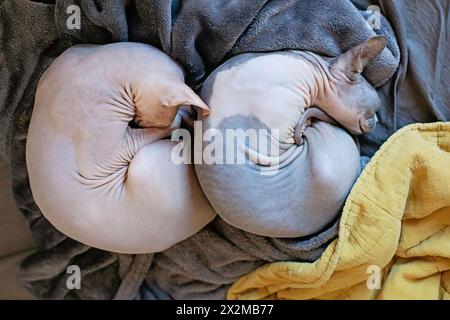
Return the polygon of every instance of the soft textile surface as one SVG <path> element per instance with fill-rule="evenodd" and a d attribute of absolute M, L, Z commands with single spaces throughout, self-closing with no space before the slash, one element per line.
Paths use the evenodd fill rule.
<path fill-rule="evenodd" d="M 84 246 L 56 231 L 43 217 L 33 200 L 29 186 L 25 161 L 25 149 L 26 135 L 37 83 L 42 73 L 56 56 L 76 42 L 107 43 L 117 41 L 135 41 L 153 44 L 181 62 L 189 74 L 192 84 L 210 72 L 231 54 L 255 50 L 259 51 L 286 48 L 311 50 L 320 49 L 321 53 L 337 54 L 355 43 L 347 40 L 350 34 L 366 37 L 357 26 L 366 23 L 358 17 L 355 25 L 339 25 L 336 5 L 344 11 L 355 12 L 349 1 L 240 1 L 233 5 L 226 1 L 205 1 L 194 11 L 197 1 L 151 1 L 127 1 L 125 7 L 122 1 L 59 1 L 57 6 L 29 1 L 0 0 L 0 153 L 11 163 L 13 190 L 17 204 L 30 223 L 38 253 L 23 262 L 19 277 L 36 296 L 48 298 L 130 298 L 137 290 L 151 263 L 151 255 L 119 255 Z M 388 136 L 405 124 L 418 121 L 426 122 L 449 119 L 450 111 L 447 104 L 449 81 L 447 69 L 446 33 L 448 29 L 448 1 L 381 0 L 372 2 L 378 4 L 392 25 L 401 49 L 401 66 L 394 78 L 381 88 L 383 106 L 379 117 L 381 124 L 373 134 L 367 136 L 361 145 L 364 155 L 372 155 Z M 65 285 L 66 269 L 69 264 L 79 264 L 83 271 L 82 290 L 69 291 Z M 82 4 L 81 30 L 68 30 L 66 26 L 66 7 L 74 2 Z M 324 39 L 328 34 L 319 21 L 322 14 L 333 18 L 328 30 L 335 27 L 344 31 L 335 38 Z M 308 42 L 319 47 L 301 47 L 293 38 L 303 39 L 306 34 L 296 31 L 307 30 L 307 35 L 313 28 L 323 35 Z M 213 265 L 221 265 L 222 256 L 207 259 Z M 304 11 L 306 20 L 293 19 L 292 14 Z M 205 247 L 190 248 L 193 256 L 204 251 Z M 305 3 L 321 9 L 310 13 Z M 359 1 L 363 10 L 367 8 L 367 1 Z M 255 255 L 260 264 L 266 263 Z"/>
<path fill-rule="evenodd" d="M 450 83 L 448 37 L 450 26 L 450 0 L 394 0 L 354 0 L 355 5 L 361 8 L 366 8 L 372 4 L 378 6 L 389 21 L 394 31 L 401 53 L 399 70 L 388 82 L 379 89 L 379 93 L 383 101 L 383 106 L 378 113 L 380 123 L 375 130 L 363 136 L 361 141 L 361 153 L 371 157 L 383 142 L 398 129 L 408 124 L 418 122 L 450 121 Z"/>
<path fill-rule="evenodd" d="M 347 199 L 340 222 L 338 239 L 334 240 L 319 259 L 313 263 L 279 262 L 266 265 L 240 279 L 228 290 L 228 299 L 258 299 L 265 298 L 306 299 L 310 298 L 331 299 L 450 299 L 450 169 L 450 122 L 445 123 L 413 124 L 401 129 L 390 138 L 373 157 L 360 176 Z M 382 269 L 380 276 L 382 280 L 380 289 L 369 288 L 366 284 L 372 264 Z"/>
<path fill-rule="evenodd" d="M 365 155 L 372 155 L 385 140 L 395 131 L 406 124 L 414 122 L 429 122 L 439 120 L 450 121 L 449 91 L 450 81 L 448 70 L 448 55 L 445 41 L 449 29 L 448 24 L 449 1 L 403 1 L 373 1 L 372 4 L 378 4 L 392 25 L 401 45 L 402 61 L 399 69 L 393 79 L 379 89 L 384 104 L 379 114 L 380 123 L 375 130 L 361 139 L 361 146 Z M 224 285 L 220 290 L 218 283 L 230 283 L 231 278 L 221 277 L 223 270 L 238 270 L 237 263 L 224 263 L 222 250 L 218 253 L 196 246 L 195 251 L 191 249 L 192 254 L 201 254 L 202 268 L 200 276 L 204 281 L 199 281 L 197 277 L 191 276 L 198 266 L 195 262 L 192 268 L 187 263 L 192 263 L 187 254 L 181 255 L 175 255 L 175 248 L 155 256 L 155 262 L 149 275 L 149 281 L 158 278 L 160 286 L 168 290 L 162 295 L 161 289 L 152 285 L 143 293 L 142 297 L 212 297 L 211 292 L 217 297 L 223 297 L 222 292 Z M 212 228 L 208 228 L 208 233 L 214 232 L 223 237 L 221 232 L 217 232 Z M 359 1 L 365 9 L 369 2 Z M 443 19 L 435 19 L 438 14 Z M 433 43 L 433 48 L 429 47 L 428 43 Z M 369 275 L 364 272 L 364 280 Z M 159 263 L 165 267 L 158 267 Z M 240 264 L 244 263 L 241 259 Z"/>
<path fill-rule="evenodd" d="M 318 259 L 327 246 L 336 236 L 338 223 L 329 226 L 318 234 L 303 238 L 287 239 L 263 237 L 249 233 L 233 227 L 217 217 L 209 226 L 190 238 L 161 253 L 155 254 L 152 265 L 146 279 L 150 287 L 143 291 L 147 295 L 155 295 L 159 292 L 164 292 L 168 297 L 176 299 L 224 299 L 228 287 L 241 276 L 268 262 L 291 260 L 312 262 Z"/>

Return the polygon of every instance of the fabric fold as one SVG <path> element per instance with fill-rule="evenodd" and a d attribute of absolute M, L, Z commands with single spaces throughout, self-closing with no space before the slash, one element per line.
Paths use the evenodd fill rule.
<path fill-rule="evenodd" d="M 415 124 L 402 128 L 389 139 L 374 156 L 360 176 L 347 199 L 340 222 L 338 238 L 332 242 L 319 259 L 313 263 L 279 262 L 266 265 L 239 279 L 228 291 L 228 299 L 256 299 L 269 298 L 292 299 L 449 299 L 450 247 L 450 170 L 450 122 L 445 123 Z M 380 286 L 370 283 L 378 273 Z"/>

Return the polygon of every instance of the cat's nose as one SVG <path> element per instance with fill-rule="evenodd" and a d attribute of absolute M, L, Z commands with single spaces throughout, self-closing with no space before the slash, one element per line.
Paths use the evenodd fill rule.
<path fill-rule="evenodd" d="M 373 115 L 373 116 L 363 121 L 362 126 L 361 126 L 364 132 L 369 132 L 373 130 L 376 126 L 378 123 L 378 119 L 376 115 Z"/>

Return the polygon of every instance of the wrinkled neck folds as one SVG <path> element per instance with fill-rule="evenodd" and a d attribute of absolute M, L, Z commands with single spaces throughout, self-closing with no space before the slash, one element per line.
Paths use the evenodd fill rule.
<path fill-rule="evenodd" d="M 304 61 L 301 69 L 300 67 L 301 73 L 300 90 L 302 90 L 305 101 L 305 108 L 312 106 L 316 106 L 320 105 L 320 100 L 324 95 L 329 86 L 329 80 L 331 77 L 328 66 L 324 60 L 317 55 L 311 52 L 295 51 L 290 51 Z"/>

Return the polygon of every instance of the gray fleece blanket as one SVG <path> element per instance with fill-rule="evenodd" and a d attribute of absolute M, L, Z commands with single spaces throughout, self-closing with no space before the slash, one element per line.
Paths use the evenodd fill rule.
<path fill-rule="evenodd" d="M 362 14 L 347 0 L 302 1 L 250 0 L 231 4 L 227 1 L 121 1 L 117 0 L 91 1 L 42 1 L 16 1 L 0 0 L 0 152 L 11 164 L 13 190 L 18 207 L 29 221 L 37 252 L 25 260 L 19 270 L 19 279 L 36 297 L 56 299 L 199 298 L 223 298 L 227 287 L 241 276 L 265 263 L 280 260 L 312 261 L 318 258 L 326 246 L 337 234 L 336 224 L 308 238 L 286 240 L 260 237 L 237 230 L 217 219 L 196 235 L 162 253 L 154 255 L 122 255 L 87 247 L 59 233 L 45 219 L 34 202 L 29 186 L 25 160 L 26 135 L 37 83 L 42 73 L 57 56 L 68 47 L 80 42 L 97 44 L 121 41 L 145 42 L 159 47 L 183 65 L 187 72 L 189 84 L 198 88 L 206 76 L 227 58 L 242 52 L 295 49 L 315 51 L 325 55 L 336 55 L 367 37 L 367 26 Z M 364 74 L 375 86 L 384 83 L 395 71 L 397 60 L 401 56 L 401 66 L 392 79 L 379 88 L 384 102 L 380 117 L 381 126 L 361 140 L 363 156 L 371 156 L 388 136 L 400 127 L 412 122 L 425 122 L 450 119 L 447 46 L 449 1 L 375 1 L 391 23 L 400 48 L 400 56 L 391 32 L 384 19 L 380 31 L 390 38 L 391 55 L 382 59 Z M 66 285 L 67 266 L 73 264 L 80 266 L 82 277 L 80 290 L 69 290 Z M 67 7 L 75 3 L 81 7 L 81 29 L 68 30 L 67 25 Z M 354 1 L 363 11 L 368 7 L 367 1 Z"/>

